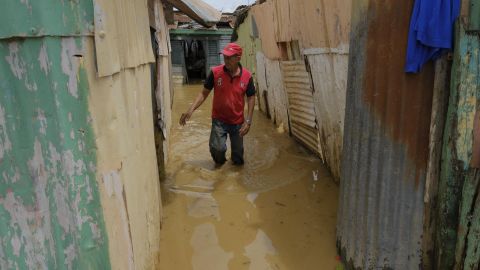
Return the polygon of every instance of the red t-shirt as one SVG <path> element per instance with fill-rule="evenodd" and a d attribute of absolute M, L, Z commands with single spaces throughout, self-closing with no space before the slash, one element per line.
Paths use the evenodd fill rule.
<path fill-rule="evenodd" d="M 212 118 L 216 119 L 228 124 L 242 124 L 244 121 L 244 115 L 245 95 L 250 96 L 255 95 L 255 89 L 251 73 L 246 69 L 240 66 L 240 74 L 236 76 L 232 77 L 223 64 L 212 68 L 211 73 L 203 86 L 209 90 L 214 89 L 213 105 L 212 112 Z"/>

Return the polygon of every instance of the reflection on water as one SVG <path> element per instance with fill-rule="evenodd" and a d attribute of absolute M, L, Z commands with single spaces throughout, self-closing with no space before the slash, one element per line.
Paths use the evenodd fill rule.
<path fill-rule="evenodd" d="M 336 265 L 335 229 L 338 189 L 320 160 L 307 152 L 284 133 L 283 127 L 276 128 L 260 112 L 256 111 L 250 132 L 245 138 L 245 165 L 237 168 L 229 163 L 216 169 L 208 151 L 208 143 L 211 121 L 210 115 L 211 97 L 193 115 L 189 123 L 184 128 L 177 124 L 179 117 L 188 107 L 201 89 L 200 85 L 180 87 L 176 88 L 169 160 L 167 167 L 167 178 L 163 185 L 166 196 L 164 204 L 164 220 L 161 236 L 161 270 L 187 270 L 248 269 L 252 270 L 277 269 L 303 270 L 316 269 L 334 269 Z"/>

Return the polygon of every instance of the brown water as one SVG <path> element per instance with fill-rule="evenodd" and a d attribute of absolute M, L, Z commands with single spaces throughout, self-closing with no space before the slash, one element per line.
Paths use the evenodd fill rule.
<path fill-rule="evenodd" d="M 291 270 L 336 269 L 335 229 L 338 189 L 320 160 L 295 143 L 281 128 L 277 129 L 261 112 L 255 110 L 252 128 L 245 138 L 245 164 L 242 168 L 231 165 L 229 160 L 222 168 L 216 168 L 209 155 L 208 143 L 211 121 L 211 96 L 194 114 L 185 127 L 178 126 L 178 118 L 188 107 L 201 89 L 200 85 L 177 87 L 175 94 L 172 135 L 167 168 L 167 179 L 164 184 L 164 220 L 161 236 L 161 270 L 217 270 L 230 269 L 269 270 L 286 269 Z"/>

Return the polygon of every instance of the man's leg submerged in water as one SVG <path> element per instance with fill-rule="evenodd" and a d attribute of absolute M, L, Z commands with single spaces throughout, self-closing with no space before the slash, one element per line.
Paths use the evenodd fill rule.
<path fill-rule="evenodd" d="M 232 126 L 229 131 L 229 133 L 231 144 L 231 158 L 234 165 L 244 165 L 244 161 L 243 154 L 244 156 L 243 138 L 244 137 L 240 136 L 240 132 L 241 125 L 232 125 Z"/>
<path fill-rule="evenodd" d="M 227 132 L 225 129 L 224 125 L 221 121 L 213 119 L 212 121 L 212 125 L 209 143 L 210 152 L 212 157 L 216 164 L 221 165 L 225 163 L 226 159 L 225 155 L 227 148 L 226 144 L 227 136 Z"/>

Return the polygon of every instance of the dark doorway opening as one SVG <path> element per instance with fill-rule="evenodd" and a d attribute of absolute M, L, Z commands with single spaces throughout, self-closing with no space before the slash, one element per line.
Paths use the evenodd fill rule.
<path fill-rule="evenodd" d="M 185 56 L 185 61 L 188 79 L 188 83 L 196 83 L 200 82 L 206 78 L 206 55 L 204 47 L 202 41 L 194 39 L 190 40 L 184 42 L 185 50 L 184 54 Z"/>

